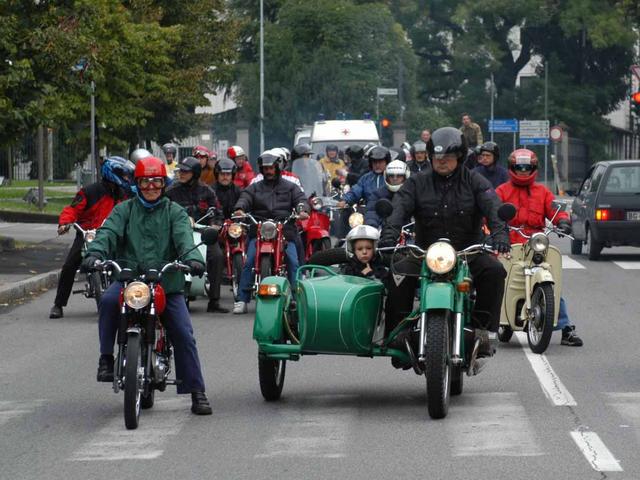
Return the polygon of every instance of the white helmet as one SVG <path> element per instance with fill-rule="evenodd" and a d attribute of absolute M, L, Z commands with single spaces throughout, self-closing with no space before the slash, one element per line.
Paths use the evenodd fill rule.
<path fill-rule="evenodd" d="M 368 225 L 359 225 L 349 231 L 346 237 L 345 246 L 346 252 L 348 257 L 352 257 L 354 255 L 353 246 L 356 240 L 364 239 L 373 241 L 373 247 L 375 251 L 380 235 L 378 229 Z"/>
<path fill-rule="evenodd" d="M 269 150 L 269 153 L 278 156 L 282 159 L 282 168 L 284 169 L 287 165 L 289 162 L 291 157 L 291 153 L 289 149 L 285 147 L 277 147 Z"/>
<path fill-rule="evenodd" d="M 391 185 L 387 180 L 387 176 L 392 175 L 405 176 L 405 181 L 410 175 L 410 170 L 408 170 L 406 163 L 399 160 L 394 160 L 387 165 L 384 172 L 384 177 L 385 183 L 389 191 L 393 192 L 397 192 L 403 184 L 395 185 Z"/>
<path fill-rule="evenodd" d="M 149 151 L 143 148 L 138 148 L 133 151 L 130 155 L 130 161 L 135 164 L 142 158 L 151 157 L 152 155 Z"/>

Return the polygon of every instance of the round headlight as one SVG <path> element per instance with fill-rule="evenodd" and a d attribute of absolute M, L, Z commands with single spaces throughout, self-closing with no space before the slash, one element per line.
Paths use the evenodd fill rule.
<path fill-rule="evenodd" d="M 243 233 L 243 229 L 241 225 L 237 224 L 231 224 L 228 229 L 228 233 L 230 237 L 235 239 L 239 238 L 242 234 Z"/>
<path fill-rule="evenodd" d="M 124 302 L 131 308 L 137 310 L 143 308 L 149 304 L 150 300 L 150 289 L 144 282 L 131 282 L 126 288 L 124 292 Z"/>
<path fill-rule="evenodd" d="M 277 227 L 275 223 L 271 221 L 267 221 L 262 223 L 260 231 L 261 231 L 261 236 L 266 240 L 271 240 L 275 238 L 277 231 Z"/>
<path fill-rule="evenodd" d="M 539 232 L 534 234 L 529 240 L 529 244 L 533 251 L 541 253 L 547 250 L 549 243 L 549 238 L 544 234 Z"/>
<path fill-rule="evenodd" d="M 88 243 L 92 242 L 95 238 L 96 234 L 96 230 L 87 230 L 85 233 L 85 241 Z"/>
<path fill-rule="evenodd" d="M 317 211 L 321 210 L 323 206 L 323 202 L 321 198 L 317 197 L 316 197 L 312 200 L 311 204 L 313 209 Z"/>
<path fill-rule="evenodd" d="M 364 221 L 364 217 L 361 213 L 357 212 L 353 212 L 349 217 L 348 221 L 349 225 L 351 228 L 355 228 L 357 226 L 363 225 Z"/>
<path fill-rule="evenodd" d="M 448 242 L 434 242 L 428 249 L 426 255 L 426 260 L 428 268 L 433 272 L 437 274 L 445 274 L 452 270 L 456 264 L 456 251 Z"/>

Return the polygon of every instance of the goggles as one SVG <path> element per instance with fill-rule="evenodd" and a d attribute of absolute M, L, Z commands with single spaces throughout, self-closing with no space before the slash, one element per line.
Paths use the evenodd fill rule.
<path fill-rule="evenodd" d="M 140 188 L 144 190 L 151 189 L 159 189 L 165 186 L 165 181 L 164 177 L 143 177 L 138 179 L 138 184 Z"/>
<path fill-rule="evenodd" d="M 520 172 L 527 173 L 531 172 L 534 170 L 534 166 L 530 164 L 516 164 L 512 165 L 512 170 L 516 172 Z"/>

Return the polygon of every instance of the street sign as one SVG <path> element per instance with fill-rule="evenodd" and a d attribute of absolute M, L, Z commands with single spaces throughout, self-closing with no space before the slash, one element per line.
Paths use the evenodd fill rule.
<path fill-rule="evenodd" d="M 521 136 L 520 141 L 520 145 L 548 145 L 549 143 L 549 139 L 547 138 L 522 138 Z"/>
<path fill-rule="evenodd" d="M 491 132 L 514 133 L 518 132 L 518 119 L 494 119 L 489 121 L 489 131 Z"/>
<path fill-rule="evenodd" d="M 520 140 L 520 144 L 525 145 L 548 145 L 549 141 L 549 120 L 532 120 L 534 121 L 523 120 L 519 121 Z"/>
<path fill-rule="evenodd" d="M 559 126 L 555 126 L 550 129 L 549 135 L 552 141 L 556 142 L 560 142 L 562 139 L 563 135 L 563 131 L 561 127 Z"/>
<path fill-rule="evenodd" d="M 380 96 L 396 96 L 398 93 L 398 89 L 396 88 L 377 88 L 377 95 Z"/>

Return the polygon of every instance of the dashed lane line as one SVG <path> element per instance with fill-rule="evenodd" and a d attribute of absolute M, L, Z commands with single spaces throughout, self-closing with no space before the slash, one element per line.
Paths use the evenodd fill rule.
<path fill-rule="evenodd" d="M 640 270 L 640 262 L 638 261 L 614 261 L 613 263 L 615 264 L 621 268 L 627 270 Z"/>
<path fill-rule="evenodd" d="M 568 255 L 562 255 L 562 266 L 564 270 L 575 269 L 586 269 L 586 267 Z"/>
<path fill-rule="evenodd" d="M 572 438 L 586 459 L 594 470 L 601 472 L 621 472 L 623 470 L 620 464 L 595 432 L 589 431 L 572 431 L 570 433 Z"/>

